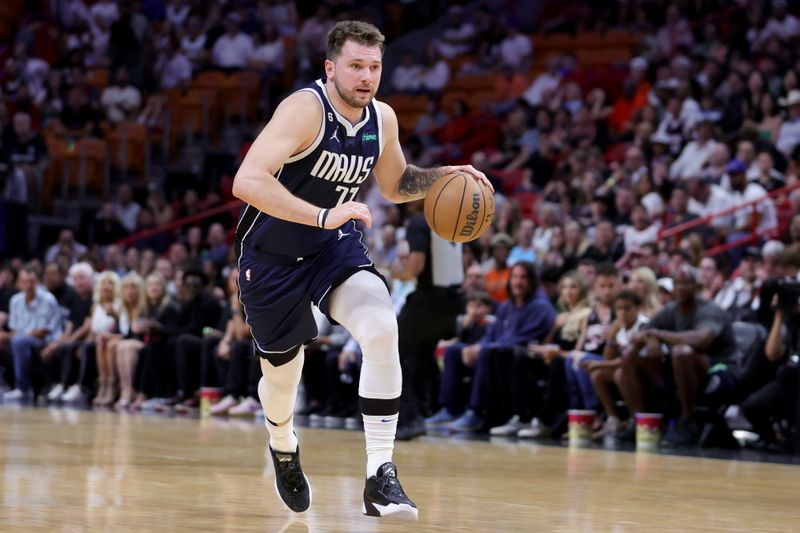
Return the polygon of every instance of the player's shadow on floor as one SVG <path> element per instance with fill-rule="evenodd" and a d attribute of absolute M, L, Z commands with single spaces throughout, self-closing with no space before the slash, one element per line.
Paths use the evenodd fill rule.
<path fill-rule="evenodd" d="M 287 523 L 280 529 L 278 533 L 307 533 L 310 531 L 308 526 L 305 522 L 300 519 L 292 517 L 293 518 L 288 519 Z"/>

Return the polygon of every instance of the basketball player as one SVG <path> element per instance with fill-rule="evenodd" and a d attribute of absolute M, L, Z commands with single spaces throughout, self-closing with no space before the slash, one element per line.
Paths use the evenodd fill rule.
<path fill-rule="evenodd" d="M 358 401 L 363 415 L 367 457 L 367 471 L 362 510 L 365 515 L 417 520 L 418 510 L 402 490 L 392 458 L 401 387 L 397 322 L 385 281 L 377 274 L 364 245 L 357 221 L 371 227 L 371 216 L 366 205 L 353 200 L 372 171 L 385 198 L 398 203 L 421 199 L 437 177 L 462 170 L 491 187 L 485 175 L 468 165 L 423 169 L 406 164 L 398 139 L 398 120 L 390 107 L 373 99 L 380 83 L 384 37 L 374 25 L 355 21 L 341 21 L 327 35 L 325 78 L 286 97 L 255 141 L 235 177 L 233 194 L 247 203 L 236 229 L 240 296 L 263 372 L 258 391 L 265 413 L 277 493 L 290 510 L 301 513 L 309 508 L 313 494 L 301 467 L 297 438 L 293 429 L 294 404 L 303 363 L 303 345 L 318 336 L 311 304 L 348 329 L 362 347 L 363 357 Z"/>

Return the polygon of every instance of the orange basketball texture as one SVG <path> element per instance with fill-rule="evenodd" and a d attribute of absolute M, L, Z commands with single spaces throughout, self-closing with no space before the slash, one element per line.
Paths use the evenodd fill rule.
<path fill-rule="evenodd" d="M 453 242 L 468 242 L 477 238 L 490 227 L 494 217 L 495 205 L 493 194 L 488 187 L 471 175 L 459 172 L 440 177 L 429 189 L 424 201 L 424 214 L 429 225 L 434 232 L 444 239 Z"/>

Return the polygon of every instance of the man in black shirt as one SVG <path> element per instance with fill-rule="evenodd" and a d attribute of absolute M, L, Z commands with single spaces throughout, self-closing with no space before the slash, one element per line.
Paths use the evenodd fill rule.
<path fill-rule="evenodd" d="M 41 353 L 46 381 L 53 386 L 48 395 L 48 400 L 57 401 L 61 399 L 70 383 L 74 382 L 77 376 L 76 352 L 88 335 L 88 327 L 83 327 L 91 309 L 92 301 L 94 270 L 88 263 L 79 263 L 70 267 L 71 286 L 65 283 L 65 274 L 56 262 L 49 262 L 45 267 L 43 280 L 46 287 L 57 299 L 65 324 L 62 335 L 44 347 Z"/>
<path fill-rule="evenodd" d="M 591 259 L 599 264 L 608 262 L 614 263 L 622 257 L 623 253 L 623 249 L 616 240 L 614 225 L 609 220 L 602 220 L 596 224 L 595 230 L 594 243 L 587 249 L 582 258 Z"/>
<path fill-rule="evenodd" d="M 644 411 L 644 388 L 646 379 L 661 387 L 666 385 L 661 372 L 668 368 L 664 363 L 670 363 L 675 389 L 681 408 L 681 416 L 677 423 L 664 437 L 664 441 L 677 445 L 695 445 L 699 437 L 699 430 L 693 419 L 697 392 L 706 385 L 712 372 L 721 382 L 718 391 L 735 389 L 739 377 L 739 354 L 730 320 L 726 313 L 713 303 L 696 297 L 699 288 L 696 270 L 689 266 L 683 266 L 678 269 L 674 282 L 675 301 L 668 304 L 652 318 L 647 327 L 633 336 L 631 344 L 623 356 L 622 365 L 615 376 L 615 380 L 632 414 Z M 646 356 L 639 355 L 644 348 Z"/>
<path fill-rule="evenodd" d="M 68 323 L 74 307 L 78 304 L 78 296 L 75 290 L 65 283 L 65 273 L 56 262 L 48 262 L 45 266 L 43 274 L 43 282 L 47 290 L 55 297 L 59 304 L 61 310 L 62 318 L 66 325 L 64 329 L 65 336 L 73 329 L 81 324 Z"/>
<path fill-rule="evenodd" d="M 453 337 L 456 317 L 463 309 L 464 304 L 461 287 L 464 278 L 462 260 L 462 245 L 445 241 L 432 232 L 422 213 L 416 213 L 409 221 L 406 236 L 410 250 L 407 258 L 399 260 L 393 267 L 393 276 L 402 280 L 417 278 L 417 289 L 408 296 L 398 319 L 400 350 L 404 385 L 401 396 L 401 405 L 396 440 L 406 440 L 425 433 L 425 417 L 430 416 L 433 391 L 438 375 L 435 359 L 435 349 L 439 340 Z"/>
<path fill-rule="evenodd" d="M 178 389 L 173 404 L 183 403 L 182 408 L 197 407 L 197 399 L 193 396 L 199 386 L 200 372 L 200 358 L 204 338 L 216 328 L 222 313 L 222 304 L 203 288 L 208 284 L 208 278 L 202 270 L 196 267 L 190 267 L 184 272 L 182 288 L 184 296 L 177 322 L 174 326 L 163 328 L 164 333 L 171 335 L 174 341 L 174 352 Z M 196 361 L 197 364 L 188 364 L 188 361 Z"/>
<path fill-rule="evenodd" d="M 87 97 L 83 91 L 78 87 L 74 87 L 68 92 L 66 105 L 59 115 L 59 120 L 63 129 L 63 135 L 72 138 L 78 138 L 89 135 L 99 136 L 99 123 L 102 118 L 98 111 L 91 107 L 87 101 Z"/>
<path fill-rule="evenodd" d="M 13 127 L 5 132 L 3 142 L 3 149 L 8 165 L 24 165 L 28 167 L 43 166 L 46 162 L 48 153 L 45 141 L 32 127 L 31 116 L 24 112 L 16 112 L 13 118 Z"/>

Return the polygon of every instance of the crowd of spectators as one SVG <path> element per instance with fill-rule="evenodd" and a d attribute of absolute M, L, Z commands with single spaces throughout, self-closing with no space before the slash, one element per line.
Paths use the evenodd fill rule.
<path fill-rule="evenodd" d="M 599 410 L 597 434 L 631 440 L 633 413 L 660 409 L 673 419 L 666 440 L 679 445 L 698 444 L 702 423 L 719 406 L 739 405 L 739 423 L 757 433 L 759 446 L 787 451 L 796 432 L 798 385 L 797 289 L 800 254 L 800 192 L 796 187 L 800 154 L 799 22 L 784 0 L 761 3 L 693 2 L 580 2 L 543 20 L 533 39 L 496 11 L 481 5 L 438 6 L 442 26 L 425 47 L 398 54 L 403 60 L 383 77 L 388 100 L 399 94 L 425 97 L 427 108 L 402 135 L 408 161 L 425 166 L 466 161 L 487 173 L 495 184 L 497 209 L 493 228 L 463 250 L 465 308 L 452 339 L 442 339 L 437 358 L 441 376 L 431 383 L 430 405 L 420 406 L 427 427 L 527 438 L 561 437 L 570 407 Z M 0 273 L 0 355 L 5 401 L 28 400 L 37 392 L 53 402 L 91 401 L 95 406 L 186 411 L 196 407 L 200 387 L 222 386 L 225 396 L 212 413 L 251 416 L 261 410 L 255 393 L 258 376 L 236 292 L 237 270 L 228 232 L 235 222 L 228 212 L 130 243 L 125 237 L 219 205 L 231 194 L 225 187 L 182 188 L 168 197 L 160 186 L 133 187 L 123 178 L 114 184 L 114 196 L 83 226 L 62 230 L 54 244 L 32 253 L 7 234 L 0 246 L 7 259 Z M 71 0 L 29 15 L 5 57 L 0 108 L 5 216 L 21 212 L 36 192 L 32 169 L 48 165 L 44 131 L 67 138 L 100 134 L 100 124 L 136 119 L 158 128 L 165 89 L 185 86 L 200 69 L 253 69 L 261 73 L 265 110 L 276 96 L 276 80 L 290 56 L 297 86 L 317 75 L 326 28 L 357 11 L 351 2 L 192 2 L 129 2 Z M 356 412 L 359 348 L 347 332 L 318 316 L 320 336 L 307 350 L 303 413 L 332 427 L 343 427 Z M 374 186 L 361 193 L 371 209 L 374 229 L 367 235 L 376 267 L 387 276 L 398 312 L 415 284 L 390 276 L 409 254 L 404 225 L 418 207 L 389 205 Z M 585 65 L 567 48 L 537 61 L 536 34 L 607 30 L 611 26 L 639 35 L 629 62 L 602 66 L 611 82 L 598 82 L 595 65 Z M 492 76 L 497 86 L 493 98 L 477 103 L 448 97 L 448 86 L 463 76 Z M 395 38 L 414 28 L 403 16 L 398 24 L 379 3 L 357 15 L 391 27 Z M 112 83 L 99 92 L 86 84 L 87 71 L 109 67 Z M 741 338 L 760 338 L 764 350 L 745 350 Z M 413 421 L 400 429 L 401 438 L 421 433 Z M 752 207 L 725 212 L 750 201 Z"/>

